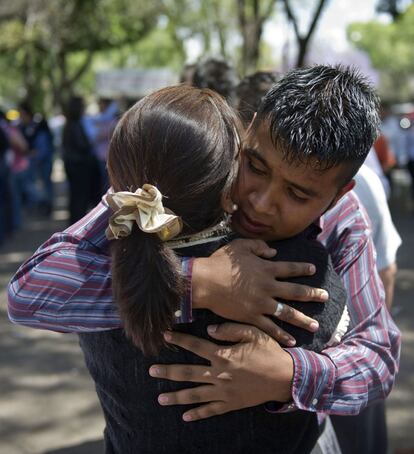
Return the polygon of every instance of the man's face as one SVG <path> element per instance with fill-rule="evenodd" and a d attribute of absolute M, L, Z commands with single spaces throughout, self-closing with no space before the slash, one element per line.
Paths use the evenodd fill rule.
<path fill-rule="evenodd" d="M 250 134 L 242 154 L 238 180 L 233 200 L 238 205 L 238 209 L 233 215 L 233 225 L 236 231 L 247 237 L 268 240 L 277 240 L 289 238 L 301 232 L 322 215 L 327 209 L 332 207 L 354 185 L 353 181 L 345 186 L 340 188 L 341 176 L 345 173 L 342 165 L 323 171 L 313 170 L 310 165 L 294 163 L 289 164 L 283 158 L 281 152 L 276 150 L 271 140 L 268 126 L 264 122 L 254 135 Z"/>

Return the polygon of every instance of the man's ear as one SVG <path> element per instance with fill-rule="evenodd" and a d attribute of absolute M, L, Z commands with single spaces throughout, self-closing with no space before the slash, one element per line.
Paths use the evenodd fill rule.
<path fill-rule="evenodd" d="M 332 202 L 330 206 L 330 208 L 331 208 L 336 205 L 336 204 L 346 193 L 350 191 L 354 188 L 356 183 L 354 179 L 352 179 L 352 180 L 340 189 Z"/>

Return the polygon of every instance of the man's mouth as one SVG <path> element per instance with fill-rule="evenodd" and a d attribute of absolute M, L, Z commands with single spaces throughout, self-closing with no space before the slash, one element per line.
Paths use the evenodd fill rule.
<path fill-rule="evenodd" d="M 239 209 L 236 213 L 236 221 L 242 229 L 248 233 L 255 235 L 258 235 L 266 233 L 270 231 L 271 227 L 265 224 L 263 224 L 250 217 L 243 211 Z"/>

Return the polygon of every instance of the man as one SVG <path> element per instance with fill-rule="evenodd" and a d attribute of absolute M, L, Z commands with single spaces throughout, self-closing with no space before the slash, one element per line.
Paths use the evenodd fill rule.
<path fill-rule="evenodd" d="M 386 311 L 378 276 L 374 269 L 372 242 L 367 233 L 366 219 L 358 210 L 358 201 L 347 193 L 353 186 L 352 178 L 364 159 L 375 137 L 378 121 L 375 96 L 362 79 L 352 71 L 320 66 L 290 73 L 275 86 L 265 98 L 254 123 L 243 154 L 238 187 L 234 195 L 240 211 L 234 216 L 235 227 L 247 236 L 258 239 L 290 237 L 320 220 L 321 239 L 326 243 L 337 271 L 342 277 L 347 289 L 351 326 L 342 343 L 319 354 L 298 348 L 282 349 L 278 343 L 254 327 L 234 324 L 211 327 L 209 333 L 212 338 L 237 342 L 232 346 L 219 348 L 212 342 L 177 333 L 166 333 L 166 339 L 210 360 L 211 366 L 154 365 L 149 372 L 156 377 L 205 383 L 209 385 L 159 396 L 161 405 L 186 404 L 208 402 L 183 414 L 184 421 L 193 421 L 275 400 L 286 405 L 270 405 L 268 409 L 279 412 L 290 412 L 295 409 L 327 413 L 356 413 L 372 399 L 385 397 L 391 388 L 398 365 L 399 333 Z M 63 234 L 56 235 L 21 268 L 9 286 L 9 312 L 11 318 L 19 323 L 65 331 L 107 329 L 120 326 L 111 297 L 110 264 L 104 248 L 105 207 L 101 207 Z M 244 322 L 249 321 L 245 308 L 257 307 L 257 320 L 261 321 L 262 309 L 276 298 L 299 300 L 324 299 L 321 292 L 282 281 L 285 277 L 309 273 L 309 265 L 265 262 L 257 256 L 266 252 L 261 241 L 243 243 L 239 241 L 223 248 L 208 258 L 184 261 L 184 266 L 192 276 L 192 306 L 208 308 L 228 318 L 228 307 L 241 308 L 231 318 Z M 56 274 L 64 274 L 65 292 L 58 292 L 53 286 Z M 188 305 L 183 305 L 182 320 L 189 321 L 192 317 Z M 284 306 L 278 317 L 286 319 L 290 311 Z M 77 271 L 81 268 L 87 278 L 80 282 Z M 39 290 L 38 283 L 48 281 L 49 287 Z M 85 302 L 92 302 L 87 313 Z M 233 285 L 241 281 L 249 285 Z"/>
<path fill-rule="evenodd" d="M 210 360 L 213 366 L 202 371 L 211 378 L 202 382 L 209 384 L 208 392 L 183 391 L 159 397 L 162 405 L 210 402 L 184 413 L 184 418 L 191 421 L 261 403 L 265 400 L 262 393 L 248 393 L 249 387 L 246 379 L 261 375 L 263 388 L 270 383 L 278 383 L 273 389 L 273 399 L 305 410 L 349 414 L 357 413 L 372 399 L 383 398 L 390 391 L 389 370 L 396 372 L 399 334 L 387 312 L 373 257 L 371 240 L 366 232 L 366 220 L 352 194 L 344 196 L 354 185 L 352 178 L 364 160 L 375 137 L 378 120 L 372 93 L 351 71 L 322 67 L 294 71 L 285 77 L 266 96 L 254 122 L 242 163 L 236 202 L 241 206 L 234 223 L 242 233 L 258 238 L 292 236 L 325 214 L 320 239 L 324 240 L 348 291 L 351 326 L 341 345 L 327 350 L 321 355 L 299 349 L 269 349 L 257 344 L 257 331 L 229 324 L 213 329 L 209 335 L 221 340 L 239 341 L 236 347 L 221 350 L 223 356 L 236 359 L 223 365 L 222 358 L 211 357 L 215 345 L 207 341 L 198 341 L 196 350 L 189 336 L 168 332 L 169 341 Z M 155 365 L 151 372 L 154 376 L 178 380 L 182 379 L 183 367 Z M 381 360 L 375 352 L 377 343 L 395 351 Z M 192 377 L 191 381 L 200 382 L 199 370 L 186 367 L 186 374 Z M 286 368 L 277 370 L 264 364 L 264 357 L 272 365 L 282 361 Z M 237 357 L 241 350 L 258 353 L 245 356 L 242 367 Z M 232 376 L 233 382 L 216 380 L 221 373 Z M 359 96 L 348 88 L 357 83 Z M 252 374 L 247 373 L 253 363 L 257 366 Z M 286 352 L 291 356 L 293 363 L 289 363 Z M 193 296 L 197 304 L 197 292 Z"/>

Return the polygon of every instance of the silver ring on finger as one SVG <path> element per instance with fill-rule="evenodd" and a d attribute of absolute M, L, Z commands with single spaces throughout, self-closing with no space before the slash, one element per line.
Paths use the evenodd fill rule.
<path fill-rule="evenodd" d="M 282 313 L 284 309 L 284 304 L 280 302 L 277 302 L 276 309 L 274 313 L 273 314 L 274 316 L 279 317 Z"/>

